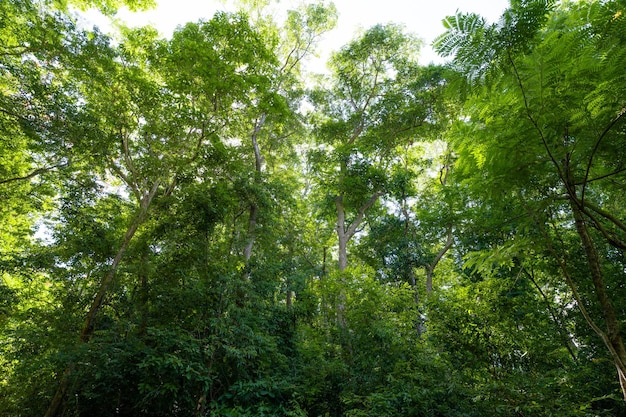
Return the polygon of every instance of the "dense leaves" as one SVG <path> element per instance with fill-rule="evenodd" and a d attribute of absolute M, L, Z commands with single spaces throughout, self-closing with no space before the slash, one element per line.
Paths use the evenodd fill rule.
<path fill-rule="evenodd" d="M 623 341 L 626 257 L 625 182 L 625 6 L 623 1 L 513 1 L 496 24 L 472 13 L 447 17 L 435 47 L 452 61 L 446 66 L 418 65 L 419 40 L 405 28 L 394 24 L 373 26 L 331 55 L 328 74 L 309 77 L 305 65 L 320 38 L 337 23 L 333 4 L 310 3 L 276 18 L 269 2 L 241 2 L 241 11 L 185 24 L 166 40 L 153 28 L 119 28 L 113 36 L 78 27 L 72 10 L 94 7 L 111 16 L 122 5 L 135 9 L 152 6 L 150 1 L 10 1 L 0 2 L 0 388 L 0 416 L 625 416 L 626 352 Z"/>

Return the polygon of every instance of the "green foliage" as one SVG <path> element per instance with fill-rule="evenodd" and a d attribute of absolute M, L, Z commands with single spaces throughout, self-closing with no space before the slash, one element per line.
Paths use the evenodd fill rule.
<path fill-rule="evenodd" d="M 53 0 L 54 6 L 64 11 L 67 10 L 68 6 L 73 6 L 78 8 L 81 10 L 87 10 L 92 7 L 97 9 L 106 15 L 114 15 L 121 6 L 125 6 L 132 11 L 146 10 L 154 7 L 157 3 L 153 0 Z"/>
<path fill-rule="evenodd" d="M 589 385 L 576 382 L 589 368 L 570 356 L 572 342 L 567 330 L 561 328 L 570 313 L 565 305 L 560 308 L 562 316 L 550 315 L 545 309 L 546 303 L 541 300 L 539 291 L 524 273 L 509 273 L 505 270 L 493 278 L 466 280 L 455 283 L 454 290 L 447 290 L 445 300 L 437 297 L 429 300 L 428 317 L 429 334 L 434 345 L 445 351 L 454 368 L 463 370 L 462 380 L 474 390 L 473 399 L 480 402 L 486 412 L 493 415 L 510 415 L 517 412 L 539 415 L 593 415 L 594 398 L 604 392 L 601 387 L 610 387 L 610 382 L 605 379 Z M 548 305 L 558 302 L 552 299 Z"/>
<path fill-rule="evenodd" d="M 503 14 L 499 22 L 488 24 L 484 18 L 474 13 L 459 13 L 454 16 L 449 16 L 443 20 L 443 25 L 446 31 L 433 42 L 434 48 L 439 54 L 445 57 L 454 56 L 453 66 L 457 68 L 469 81 L 478 80 L 501 68 L 501 64 L 506 62 L 508 54 L 521 54 L 529 51 L 536 37 L 547 20 L 550 13 L 555 7 L 556 2 L 552 0 L 521 0 L 511 1 L 511 5 Z"/>
<path fill-rule="evenodd" d="M 307 94 L 303 63 L 322 35 L 336 24 L 336 8 L 319 2 L 286 12 L 283 22 L 275 22 L 269 1 L 244 2 L 245 13 L 217 13 L 214 18 L 180 26 L 170 39 L 162 39 L 154 28 L 121 28 L 115 42 L 97 31 L 79 31 L 66 11 L 96 7 L 111 16 L 122 4 L 132 9 L 151 5 L 143 1 L 0 1 L 0 305 L 0 416 L 43 416 L 56 392 L 62 395 L 57 415 L 96 416 L 617 416 L 625 414 L 613 363 L 600 333 L 589 330 L 589 321 L 604 329 L 611 319 L 598 292 L 605 289 L 622 326 L 625 288 L 624 165 L 624 2 L 590 2 L 514 1 L 494 25 L 472 13 L 449 17 L 435 48 L 453 60 L 448 67 L 417 65 L 418 40 L 395 24 L 370 27 L 330 57 L 330 73 Z M 350 263 L 335 262 L 349 250 Z M 98 293 L 105 295 L 90 317 Z"/>
<path fill-rule="evenodd" d="M 616 320 L 608 311 L 623 304 L 617 292 L 604 298 L 602 288 L 617 288 L 613 268 L 621 268 L 621 262 L 609 255 L 614 249 L 623 252 L 621 220 L 623 213 L 618 209 L 611 214 L 600 206 L 615 199 L 614 184 L 622 181 L 622 156 L 620 151 L 603 153 L 622 141 L 623 127 L 620 112 L 625 104 L 606 90 L 599 92 L 597 86 L 605 80 L 618 89 L 623 80 L 605 56 L 615 54 L 617 38 L 603 25 L 621 25 L 616 2 L 583 2 L 554 4 L 550 2 L 513 3 L 499 25 L 472 24 L 471 18 L 457 16 L 459 25 L 451 25 L 439 41 L 439 47 L 455 56 L 454 64 L 473 85 L 473 90 L 466 90 L 465 120 L 455 123 L 451 137 L 458 154 L 454 175 L 469 191 L 474 202 L 481 202 L 481 207 L 470 207 L 467 213 L 482 213 L 481 237 L 467 235 L 475 249 L 465 256 L 465 267 L 472 268 L 477 277 L 501 278 L 514 272 L 528 270 L 528 259 L 532 259 L 534 269 L 540 259 L 542 281 L 534 286 L 575 298 L 588 323 L 603 323 L 594 332 L 610 331 Z M 598 339 L 583 337 L 589 333 L 577 324 L 574 337 L 581 338 L 579 345 L 598 348 Z M 617 384 L 605 382 L 604 394 L 589 393 L 588 398 L 613 394 Z M 586 232 L 585 221 L 604 232 Z M 555 322 L 561 321 L 553 308 L 550 314 Z M 586 410 L 589 403 L 580 404 L 580 410 Z M 578 204 L 585 214 L 579 215 Z"/>

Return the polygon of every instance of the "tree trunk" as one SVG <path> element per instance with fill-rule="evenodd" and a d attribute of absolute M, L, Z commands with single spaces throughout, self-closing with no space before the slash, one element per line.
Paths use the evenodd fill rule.
<path fill-rule="evenodd" d="M 606 333 L 600 335 L 611 354 L 618 372 L 618 376 L 625 402 L 626 400 L 626 350 L 620 332 L 620 328 L 616 313 L 607 293 L 607 289 L 603 279 L 601 264 L 600 258 L 598 254 L 579 205 L 577 201 L 570 197 L 570 204 L 574 217 L 576 229 L 578 234 L 581 239 L 597 299 L 601 309 L 605 322 Z"/>
<path fill-rule="evenodd" d="M 337 220 L 336 229 L 338 240 L 338 268 L 340 272 L 344 272 L 347 267 L 347 246 L 349 241 L 355 234 L 358 228 L 361 224 L 364 218 L 365 213 L 378 199 L 383 193 L 376 192 L 358 209 L 357 216 L 350 225 L 346 227 L 346 221 L 345 208 L 343 202 L 343 196 L 340 195 L 335 198 L 335 202 L 337 213 Z M 340 326 L 345 327 L 345 317 L 344 317 L 346 297 L 342 288 L 339 295 L 339 301 L 337 307 L 337 319 Z M 343 275 L 340 279 L 344 280 Z"/>
<path fill-rule="evenodd" d="M 140 314 L 139 336 L 143 338 L 147 333 L 149 314 L 149 308 L 148 304 L 149 300 L 148 273 L 147 269 L 149 254 L 149 248 L 147 246 L 142 250 L 141 263 L 141 268 L 139 272 L 140 287 L 139 290 Z"/>
<path fill-rule="evenodd" d="M 160 184 L 157 180 L 149 192 L 144 195 L 140 202 L 140 208 L 135 218 L 130 225 L 125 234 L 122 244 L 119 249 L 107 274 L 101 283 L 99 290 L 91 305 L 89 312 L 85 320 L 83 328 L 81 332 L 80 337 L 83 342 L 88 342 L 94 331 L 94 324 L 95 318 L 104 300 L 106 293 L 113 282 L 118 268 L 128 247 L 134 236 L 138 228 L 146 219 L 148 210 L 154 196 Z"/>
<path fill-rule="evenodd" d="M 345 208 L 343 204 L 343 196 L 340 195 L 335 198 L 335 202 L 337 211 L 337 219 L 336 230 L 339 242 L 338 267 L 340 271 L 344 271 L 347 266 L 347 245 L 350 240 L 356 233 L 364 218 L 365 213 L 370 207 L 374 205 L 382 193 L 376 192 L 358 209 L 356 218 L 346 228 L 346 221 Z"/>
<path fill-rule="evenodd" d="M 338 196 L 335 200 L 336 207 L 337 211 L 337 220 L 336 229 L 338 240 L 338 268 L 340 272 L 344 272 L 347 267 L 347 245 L 349 238 L 346 231 L 345 222 L 345 210 L 343 204 L 343 196 Z"/>
<path fill-rule="evenodd" d="M 338 240 L 338 270 L 342 273 L 347 269 L 347 244 L 349 239 L 345 225 L 345 210 L 343 204 L 343 196 L 337 196 L 335 201 L 337 212 L 337 220 L 336 229 Z M 338 296 L 336 319 L 340 328 L 344 329 L 347 325 L 345 317 L 346 301 L 346 295 L 343 288 L 345 283 L 345 277 L 341 274 L 340 277 L 342 286 L 341 287 Z"/>
<path fill-rule="evenodd" d="M 263 159 L 258 142 L 258 135 L 266 121 L 266 114 L 264 113 L 255 123 L 254 129 L 251 138 L 255 159 L 255 173 L 254 177 L 255 184 L 260 184 L 263 164 Z M 258 205 L 254 202 L 250 202 L 247 238 L 247 242 L 244 251 L 244 260 L 249 261 L 252 255 L 252 250 L 255 242 L 256 234 L 256 228 L 258 217 Z"/>
<path fill-rule="evenodd" d="M 449 226 L 447 232 L 447 239 L 445 243 L 443 248 L 438 252 L 434 259 L 432 263 L 426 266 L 426 293 L 431 294 L 433 290 L 432 280 L 434 273 L 436 267 L 443 257 L 452 246 L 453 243 L 452 228 L 453 227 Z"/>
<path fill-rule="evenodd" d="M 249 208 L 249 215 L 247 237 L 247 243 L 244 249 L 244 260 L 249 261 L 252 255 L 252 250 L 254 245 L 255 239 L 255 233 L 257 221 L 258 211 L 258 206 L 254 203 L 252 203 Z"/>

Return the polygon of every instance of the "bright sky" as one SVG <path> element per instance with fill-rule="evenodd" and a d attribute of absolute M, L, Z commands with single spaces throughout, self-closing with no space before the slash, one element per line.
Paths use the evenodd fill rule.
<path fill-rule="evenodd" d="M 320 46 L 321 58 L 309 68 L 315 71 L 322 71 L 329 52 L 338 49 L 352 39 L 356 30 L 368 28 L 376 24 L 393 22 L 405 25 L 407 31 L 414 33 L 425 42 L 420 54 L 420 63 L 425 64 L 442 61 L 430 48 L 430 44 L 435 37 L 443 32 L 442 19 L 458 11 L 478 13 L 491 22 L 497 21 L 508 4 L 509 0 L 334 0 L 339 16 L 337 27 L 326 35 Z M 158 7 L 154 10 L 142 13 L 119 12 L 118 17 L 129 24 L 134 25 L 152 24 L 165 36 L 169 37 L 176 27 L 187 22 L 211 18 L 216 10 L 232 10 L 231 2 L 221 2 L 214 0 L 158 0 Z M 279 7 L 295 8 L 301 1 L 293 0 L 280 0 Z M 103 22 L 94 18 L 90 17 L 92 21 Z"/>

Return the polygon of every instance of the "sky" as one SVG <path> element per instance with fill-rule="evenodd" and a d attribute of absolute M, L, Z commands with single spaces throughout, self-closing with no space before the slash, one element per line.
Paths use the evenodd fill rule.
<path fill-rule="evenodd" d="M 508 4 L 508 0 L 333 0 L 339 14 L 336 29 L 326 34 L 319 47 L 320 58 L 310 64 L 310 69 L 315 72 L 322 72 L 327 58 L 330 52 L 338 49 L 351 40 L 358 29 L 365 29 L 380 23 L 396 23 L 403 24 L 408 32 L 412 32 L 425 42 L 420 53 L 420 63 L 425 65 L 431 62 L 439 63 L 444 62 L 429 47 L 434 38 L 443 32 L 442 20 L 457 11 L 478 13 L 491 22 L 497 21 Z M 210 19 L 217 10 L 233 10 L 232 2 L 211 0 L 158 0 L 157 8 L 146 12 L 134 13 L 122 10 L 118 15 L 121 20 L 133 26 L 138 25 L 151 24 L 157 28 L 163 36 L 169 37 L 176 27 L 187 22 L 203 19 Z M 278 7 L 295 8 L 302 0 L 279 0 Z M 90 12 L 88 19 L 104 29 L 105 23 L 94 14 Z"/>

